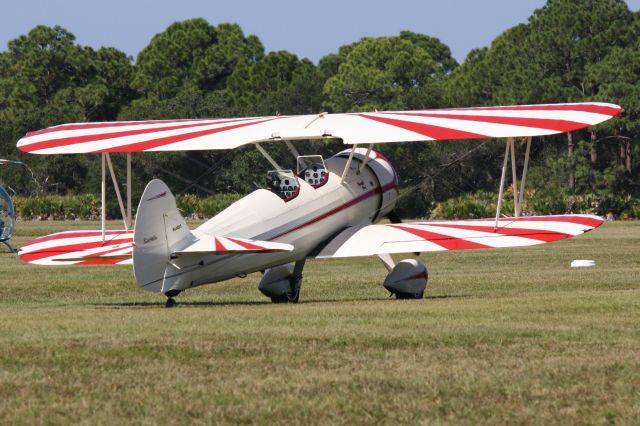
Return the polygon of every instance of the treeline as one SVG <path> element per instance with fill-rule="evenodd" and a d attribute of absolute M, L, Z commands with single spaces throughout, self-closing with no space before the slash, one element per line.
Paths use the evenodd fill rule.
<path fill-rule="evenodd" d="M 524 23 L 505 31 L 489 46 L 471 51 L 462 65 L 457 63 L 446 44 L 431 36 L 405 31 L 393 37 L 364 38 L 322 58 L 317 65 L 286 51 L 266 53 L 257 35 L 245 35 L 237 24 L 211 25 L 202 18 L 173 23 L 140 52 L 135 61 L 113 47 L 96 49 L 76 44 L 73 34 L 64 28 L 39 26 L 9 43 L 6 51 L 0 52 L 0 157 L 25 160 L 31 171 L 4 167 L 0 179 L 15 192 L 24 195 L 99 193 L 100 163 L 95 155 L 44 156 L 22 155 L 14 146 L 25 132 L 67 122 L 218 117 L 353 111 L 438 108 L 443 107 L 569 102 L 595 100 L 621 104 L 625 111 L 622 116 L 586 131 L 534 140 L 528 187 L 558 212 L 576 209 L 562 200 L 579 199 L 595 200 L 587 210 L 602 214 L 635 214 L 640 188 L 638 180 L 640 88 L 640 13 L 630 11 L 624 0 L 550 0 Z M 497 189 L 503 152 L 503 141 L 475 141 L 394 144 L 378 147 L 397 166 L 404 188 L 400 211 L 406 216 L 428 216 L 442 200 L 473 198 L 476 193 Z M 268 165 L 256 150 L 250 147 L 238 150 L 134 155 L 134 194 L 139 194 L 150 177 L 161 177 L 179 194 L 245 193 L 263 184 Z M 299 152 L 329 155 L 345 148 L 339 141 L 327 142 L 298 142 Z M 288 165 L 291 157 L 279 143 L 267 144 L 269 151 Z M 124 159 L 114 154 L 115 167 L 124 170 Z"/>

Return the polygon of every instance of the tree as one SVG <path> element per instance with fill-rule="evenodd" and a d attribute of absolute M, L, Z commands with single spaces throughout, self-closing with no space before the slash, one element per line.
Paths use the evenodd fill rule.
<path fill-rule="evenodd" d="M 227 79 L 236 67 L 242 64 L 254 62 L 263 56 L 263 47 L 256 36 L 245 37 L 237 24 L 222 24 L 217 27 L 211 25 L 201 17 L 189 20 L 173 23 L 165 31 L 154 36 L 149 45 L 142 50 L 138 56 L 132 86 L 146 98 L 152 98 L 160 100 L 172 98 L 182 91 L 192 91 L 197 90 L 210 91 L 224 88 Z"/>
<path fill-rule="evenodd" d="M 358 42 L 341 48 L 337 57 L 331 56 L 320 62 L 320 69 L 329 74 L 335 72 L 326 82 L 324 87 L 325 105 L 334 111 L 387 109 L 422 108 L 439 105 L 440 101 L 440 91 L 439 84 L 456 64 L 447 48 L 437 40 L 423 35 L 403 31 L 400 36 L 373 38 L 365 38 Z"/>
<path fill-rule="evenodd" d="M 129 58 L 123 53 L 112 48 L 93 49 L 75 44 L 75 37 L 68 31 L 60 27 L 37 26 L 27 34 L 9 42 L 8 51 L 0 53 L 0 120 L 2 131 L 0 135 L 0 157 L 21 157 L 15 148 L 15 142 L 28 131 L 35 130 L 65 122 L 114 120 L 123 104 L 128 103 L 134 94 L 129 85 L 132 68 Z M 61 157 L 54 161 L 30 156 L 28 161 L 41 185 L 46 182 L 56 188 L 81 188 L 86 179 L 86 157 Z M 5 180 L 18 189 L 31 187 L 25 175 L 15 169 L 4 176 Z"/>
<path fill-rule="evenodd" d="M 235 110 L 242 115 L 260 115 L 316 113 L 320 111 L 322 83 L 315 67 L 308 59 L 299 60 L 294 54 L 283 51 L 270 53 L 254 63 L 239 65 L 229 79 L 227 91 L 235 106 Z"/>

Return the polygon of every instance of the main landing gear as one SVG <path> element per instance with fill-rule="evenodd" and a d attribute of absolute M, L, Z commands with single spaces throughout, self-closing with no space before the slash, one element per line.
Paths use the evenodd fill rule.
<path fill-rule="evenodd" d="M 398 299 L 422 299 L 428 282 L 428 271 L 426 265 L 418 259 L 406 259 L 394 264 L 393 259 L 388 255 L 378 255 L 389 272 L 384 281 L 383 286 Z"/>
<path fill-rule="evenodd" d="M 293 264 L 280 265 L 266 270 L 258 286 L 258 288 L 263 294 L 271 299 L 273 303 L 298 303 L 303 276 L 302 272 L 305 263 L 305 259 L 297 261 Z"/>
<path fill-rule="evenodd" d="M 8 242 L 9 241 L 4 240 L 2 241 L 1 241 L 10 251 L 12 253 L 17 253 L 18 251 L 18 250 L 13 248 Z"/>
<path fill-rule="evenodd" d="M 177 306 L 177 301 L 173 298 L 175 297 L 182 291 L 178 290 L 171 290 L 164 294 L 167 296 L 167 300 L 165 304 L 166 309 L 167 308 L 172 308 Z"/>

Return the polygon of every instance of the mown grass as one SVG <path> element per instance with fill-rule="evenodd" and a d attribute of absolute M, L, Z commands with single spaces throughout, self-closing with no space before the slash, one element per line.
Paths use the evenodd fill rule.
<path fill-rule="evenodd" d="M 575 239 L 527 249 L 457 252 L 423 255 L 431 271 L 427 297 L 419 301 L 391 301 L 380 284 L 386 272 L 378 260 L 366 258 L 307 262 L 301 302 L 296 305 L 273 305 L 256 290 L 259 275 L 195 289 L 178 297 L 179 308 L 166 311 L 163 298 L 136 288 L 129 267 L 40 267 L 22 264 L 13 254 L 0 253 L 0 419 L 6 424 L 119 423 L 261 423 L 366 424 L 374 423 L 507 424 L 634 424 L 640 417 L 640 222 L 606 223 L 602 228 Z M 69 227 L 96 228 L 96 223 L 19 223 L 14 243 Z M 571 259 L 596 259 L 596 268 L 569 269 Z"/>

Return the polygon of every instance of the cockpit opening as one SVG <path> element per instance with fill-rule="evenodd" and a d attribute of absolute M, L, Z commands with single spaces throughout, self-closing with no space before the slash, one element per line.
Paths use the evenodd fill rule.
<path fill-rule="evenodd" d="M 270 170 L 267 174 L 267 188 L 282 198 L 285 202 L 293 199 L 300 193 L 300 185 L 296 176 L 292 170 Z"/>

